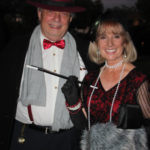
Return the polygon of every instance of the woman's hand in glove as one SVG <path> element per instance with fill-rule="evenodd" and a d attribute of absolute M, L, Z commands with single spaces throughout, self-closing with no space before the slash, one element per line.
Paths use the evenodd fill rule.
<path fill-rule="evenodd" d="M 79 90 L 78 81 L 77 83 L 78 78 L 74 76 L 69 76 L 68 80 L 66 82 L 61 89 L 62 89 L 62 91 L 66 99 L 67 104 L 71 106 L 76 105 L 78 101 L 79 97 Z"/>
<path fill-rule="evenodd" d="M 62 88 L 62 92 L 63 92 L 65 96 L 68 110 L 69 110 L 71 119 L 74 125 L 77 129 L 85 129 L 85 128 L 87 125 L 87 120 L 84 115 L 81 108 L 82 108 L 82 104 L 80 100 L 79 99 L 79 91 L 80 91 L 77 80 L 78 80 L 77 77 L 73 76 L 69 76 L 69 78 L 63 86 Z"/>

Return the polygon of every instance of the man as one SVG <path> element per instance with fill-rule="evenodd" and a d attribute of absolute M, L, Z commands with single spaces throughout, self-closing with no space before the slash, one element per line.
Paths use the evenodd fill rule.
<path fill-rule="evenodd" d="M 28 1 L 28 3 L 36 7 L 37 7 L 37 12 L 40 24 L 34 30 L 30 38 L 26 37 L 15 39 L 10 43 L 8 45 L 5 50 L 1 60 L 2 70 L 1 84 L 3 88 L 2 95 L 3 98 L 0 111 L 1 127 L 0 141 L 1 149 L 8 149 L 10 144 L 10 150 L 32 150 L 74 150 L 78 149 L 77 145 L 78 132 L 74 128 L 65 104 L 65 99 L 60 89 L 66 80 L 55 76 L 27 67 L 32 65 L 50 70 L 55 73 L 59 73 L 65 76 L 76 75 L 80 81 L 82 80 L 87 71 L 77 50 L 75 41 L 71 34 L 67 31 L 72 18 L 71 13 L 84 11 L 84 8 L 75 6 L 73 0 L 39 0 L 37 1 Z M 14 130 L 12 127 L 14 124 Z"/>

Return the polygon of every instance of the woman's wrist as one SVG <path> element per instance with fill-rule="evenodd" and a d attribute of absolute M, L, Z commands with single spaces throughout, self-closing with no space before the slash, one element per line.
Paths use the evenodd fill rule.
<path fill-rule="evenodd" d="M 79 112 L 82 107 L 82 103 L 80 99 L 79 100 L 76 104 L 72 105 L 69 105 L 66 101 L 66 106 L 68 110 L 71 114 L 75 114 L 78 113 L 78 110 Z"/>

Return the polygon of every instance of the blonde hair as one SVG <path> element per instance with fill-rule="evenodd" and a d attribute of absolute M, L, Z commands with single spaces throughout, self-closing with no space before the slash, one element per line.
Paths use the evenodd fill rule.
<path fill-rule="evenodd" d="M 126 56 L 124 59 L 124 61 L 129 62 L 134 62 L 137 58 L 137 53 L 135 47 L 131 38 L 128 31 L 126 31 L 122 24 L 119 22 L 112 20 L 106 20 L 108 21 L 104 21 L 100 23 L 99 24 L 97 28 L 96 35 L 96 40 L 94 42 L 90 42 L 89 49 L 88 48 L 88 53 L 90 60 L 97 64 L 100 64 L 104 62 L 106 60 L 100 55 L 98 55 L 98 50 L 100 54 L 100 50 L 99 50 L 97 45 L 99 38 L 99 36 L 103 33 L 108 32 L 117 33 L 121 35 L 122 37 L 123 35 L 125 45 L 124 52 Z"/>

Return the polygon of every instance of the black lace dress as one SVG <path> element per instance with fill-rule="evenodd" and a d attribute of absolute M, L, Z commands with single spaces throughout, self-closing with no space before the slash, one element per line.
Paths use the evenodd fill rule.
<path fill-rule="evenodd" d="M 119 88 L 116 97 L 113 107 L 112 114 L 112 122 L 116 124 L 117 124 L 120 105 L 123 104 L 135 104 L 139 103 L 142 109 L 144 116 L 148 118 L 150 117 L 150 103 L 148 87 L 148 82 L 146 76 L 135 68 L 131 70 L 125 78 L 121 80 Z M 104 123 L 109 121 L 110 117 L 110 109 L 112 104 L 112 100 L 115 92 L 116 90 L 117 84 L 113 87 L 107 91 L 105 91 L 102 85 L 100 79 L 97 84 L 98 89 L 95 89 L 95 90 L 92 97 L 90 105 L 90 118 L 91 124 L 94 124 L 98 122 Z M 88 102 L 89 104 L 89 98 L 91 94 L 92 88 L 90 85 L 94 85 L 98 76 L 99 72 L 100 71 L 95 71 L 88 73 L 85 77 L 84 82 L 86 83 L 82 89 L 83 100 L 84 106 L 87 113 Z"/>

